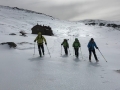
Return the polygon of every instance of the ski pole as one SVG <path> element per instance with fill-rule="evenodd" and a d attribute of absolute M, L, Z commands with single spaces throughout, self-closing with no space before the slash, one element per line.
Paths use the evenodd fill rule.
<path fill-rule="evenodd" d="M 69 52 L 71 56 L 70 48 L 69 51 Z"/>
<path fill-rule="evenodd" d="M 35 55 L 35 41 L 34 44 L 34 54 L 32 55 Z"/>
<path fill-rule="evenodd" d="M 83 59 L 82 51 L 81 50 L 81 46 L 80 48 L 82 59 Z"/>
<path fill-rule="evenodd" d="M 74 49 L 73 47 L 73 49 L 73 57 L 75 52 Z"/>
<path fill-rule="evenodd" d="M 47 45 L 46 45 L 48 52 L 50 56 L 51 59 L 51 56 L 48 48 Z"/>
<path fill-rule="evenodd" d="M 98 50 L 101 54 L 106 62 L 107 62 L 107 61 L 103 55 L 100 51 L 99 48 Z"/>
<path fill-rule="evenodd" d="M 62 44 L 61 46 L 61 57 L 62 55 Z"/>

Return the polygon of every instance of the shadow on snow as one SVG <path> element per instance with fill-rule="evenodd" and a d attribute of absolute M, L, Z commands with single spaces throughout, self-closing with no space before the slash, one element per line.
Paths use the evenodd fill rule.
<path fill-rule="evenodd" d="M 37 56 L 39 57 L 33 57 L 27 60 L 34 61 L 43 60 L 43 57 Z"/>

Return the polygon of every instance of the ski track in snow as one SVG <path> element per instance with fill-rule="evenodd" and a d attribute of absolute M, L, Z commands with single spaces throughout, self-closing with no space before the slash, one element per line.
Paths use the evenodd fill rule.
<path fill-rule="evenodd" d="M 120 67 L 119 62 L 120 55 L 119 51 L 120 39 L 119 41 L 120 36 L 120 32 L 111 28 L 94 26 L 88 26 L 81 22 L 71 22 L 55 19 L 48 16 L 42 14 L 28 13 L 25 11 L 14 10 L 9 8 L 0 7 L 0 42 L 14 42 L 18 45 L 16 49 L 9 48 L 9 45 L 0 45 L 0 79 L 1 77 L 0 84 L 0 90 L 120 90 L 120 72 L 119 74 Z M 34 51 L 34 40 L 37 35 L 31 35 L 31 28 L 38 23 L 44 25 L 50 25 L 52 28 L 55 36 L 44 36 L 47 41 L 47 46 L 44 45 L 45 51 L 45 55 L 40 58 L 37 47 L 37 43 L 35 43 L 35 54 Z M 96 51 L 99 61 L 100 62 L 96 62 L 92 54 L 92 62 L 89 62 L 88 57 L 88 52 L 87 45 L 91 37 L 95 39 L 96 43 L 108 62 L 105 62 L 104 58 L 101 55 L 97 49 Z M 75 58 L 74 51 L 72 45 L 75 38 L 78 38 L 81 44 L 81 51 L 79 49 L 79 58 Z M 69 46 L 69 50 L 68 56 L 64 55 L 64 50 L 61 44 L 64 38 L 68 39 Z M 27 37 L 19 36 L 19 30 L 23 30 L 27 32 Z M 11 33 L 16 33 L 15 36 L 8 35 Z M 47 49 L 48 46 L 50 52 L 50 56 Z M 82 56 L 81 54 L 82 50 Z"/>

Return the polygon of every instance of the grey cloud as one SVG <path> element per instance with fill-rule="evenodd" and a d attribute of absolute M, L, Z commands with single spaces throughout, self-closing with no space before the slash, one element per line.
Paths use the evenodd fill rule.
<path fill-rule="evenodd" d="M 41 11 L 53 16 L 67 20 L 69 20 L 69 19 L 74 17 L 75 16 L 79 15 L 83 13 L 88 13 L 92 10 L 88 10 L 91 8 L 93 7 L 90 7 L 90 8 L 86 10 L 84 10 L 84 5 L 87 3 L 83 3 L 79 2 L 81 3 L 72 3 L 67 5 L 63 5 L 55 6 L 57 5 L 53 6 L 48 7 L 50 8 L 45 8 L 42 10 Z"/>
<path fill-rule="evenodd" d="M 84 15 L 85 17 L 83 18 L 90 19 L 92 18 L 93 20 L 95 16 L 95 19 L 109 19 L 114 20 L 114 14 L 115 12 L 117 17 L 119 14 L 119 12 L 115 10 L 117 9 L 117 10 L 120 10 L 119 4 L 120 6 L 120 1 L 116 0 L 106 0 L 102 1 L 98 0 L 97 1 L 85 2 L 80 2 L 72 3 L 67 5 L 63 5 L 55 6 L 57 5 L 51 6 L 47 6 L 50 8 L 45 8 L 42 10 L 40 10 L 40 11 L 49 15 L 51 15 L 55 17 L 57 17 L 61 19 L 69 20 L 75 17 L 79 17 L 79 19 L 80 21 Z M 114 9 L 112 10 L 111 10 L 112 8 Z M 80 17 L 81 15 L 82 17 Z M 117 8 L 115 9 L 114 8 Z"/>
<path fill-rule="evenodd" d="M 97 19 L 112 20 L 117 20 L 115 19 L 120 20 L 120 18 L 118 16 L 120 15 L 119 10 L 120 12 L 120 6 L 119 8 L 120 2 L 120 1 L 116 0 L 110 0 L 112 1 L 108 0 L 104 0 L 106 1 L 96 1 L 87 3 L 83 6 L 86 6 L 87 4 L 88 8 L 89 9 L 85 9 L 77 15 L 74 17 L 78 17 L 81 19 L 80 16 L 86 16 L 83 18 L 89 19 Z M 117 16 L 117 18 L 114 17 Z"/>
<path fill-rule="evenodd" d="M 119 13 L 120 9 L 119 4 L 120 6 L 120 0 L 103 0 L 105 1 L 99 0 L 87 0 L 89 1 L 85 0 L 84 1 L 79 0 L 73 3 L 70 3 L 70 1 L 67 5 L 67 3 L 63 4 L 61 3 L 62 4 L 57 4 L 53 1 L 55 0 L 47 1 L 49 0 L 33 0 L 35 1 L 31 0 L 26 0 L 22 1 L 18 0 L 1 0 L 0 2 L 1 4 L 6 5 L 22 8 L 35 11 L 42 13 L 44 13 L 48 15 L 50 15 L 57 18 L 68 20 L 75 20 L 76 17 L 78 21 L 79 20 L 82 20 L 83 18 L 90 19 L 105 19 L 116 20 L 118 17 L 119 21 L 120 19 L 118 16 L 120 15 Z M 64 1 L 62 2 L 64 3 Z"/>

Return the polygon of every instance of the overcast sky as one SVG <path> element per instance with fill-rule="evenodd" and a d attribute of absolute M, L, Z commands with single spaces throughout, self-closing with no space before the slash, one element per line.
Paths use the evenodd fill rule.
<path fill-rule="evenodd" d="M 120 19 L 120 0 L 0 0 L 0 5 L 8 6 L 17 7 L 21 8 L 35 11 L 49 15 L 54 17 L 57 18 L 65 20 L 76 21 L 87 19 L 100 19 L 104 20 L 119 21 Z"/>

